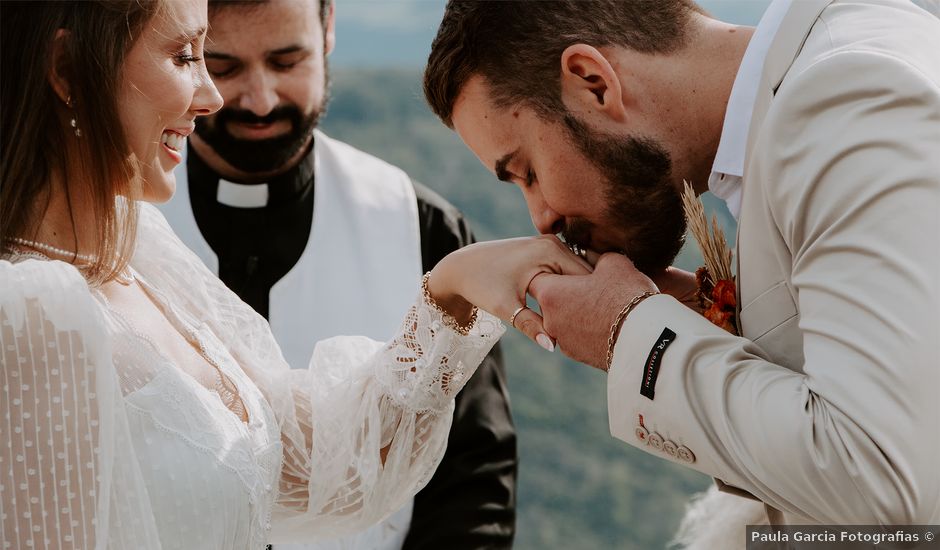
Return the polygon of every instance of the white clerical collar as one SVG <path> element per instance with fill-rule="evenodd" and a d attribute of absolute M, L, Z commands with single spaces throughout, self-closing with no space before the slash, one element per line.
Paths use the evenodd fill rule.
<path fill-rule="evenodd" d="M 247 185 L 234 183 L 223 179 L 219 179 L 217 191 L 217 201 L 222 204 L 233 207 L 242 208 L 257 208 L 267 206 L 269 197 L 269 189 L 267 183 Z"/>
<path fill-rule="evenodd" d="M 745 156 L 749 129 L 765 60 L 773 40 L 783 19 L 790 7 L 792 0 L 773 0 L 763 15 L 750 40 L 737 73 L 728 102 L 718 149 L 708 183 L 709 189 L 713 194 L 724 200 L 733 216 L 737 219 L 740 214 Z"/>

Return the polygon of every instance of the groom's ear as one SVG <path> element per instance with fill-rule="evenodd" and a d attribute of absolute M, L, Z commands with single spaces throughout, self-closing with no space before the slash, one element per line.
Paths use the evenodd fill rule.
<path fill-rule="evenodd" d="M 561 56 L 561 94 L 563 102 L 569 110 L 584 117 L 591 118 L 597 114 L 609 117 L 618 122 L 625 122 L 627 112 L 619 77 L 608 59 L 597 48 L 584 44 L 574 44 L 565 49 Z"/>

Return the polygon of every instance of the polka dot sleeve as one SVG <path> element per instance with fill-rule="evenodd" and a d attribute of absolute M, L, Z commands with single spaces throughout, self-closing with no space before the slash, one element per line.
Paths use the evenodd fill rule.
<path fill-rule="evenodd" d="M 143 487 L 132 452 L 120 392 L 112 364 L 107 327 L 84 280 L 73 267 L 63 263 L 29 260 L 14 264 L 0 260 L 0 441 L 0 548 L 83 548 L 125 547 L 152 548 L 156 538 L 151 514 L 142 495 Z"/>

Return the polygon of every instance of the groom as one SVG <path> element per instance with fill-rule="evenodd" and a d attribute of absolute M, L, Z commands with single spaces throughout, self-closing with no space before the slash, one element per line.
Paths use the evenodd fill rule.
<path fill-rule="evenodd" d="M 726 491 L 764 503 L 772 523 L 940 523 L 940 398 L 940 96 L 940 21 L 906 0 L 773 0 L 756 30 L 713 20 L 690 0 L 513 2 L 450 1 L 433 45 L 423 83 L 431 107 L 499 179 L 518 186 L 540 233 L 562 233 L 571 241 L 604 254 L 591 276 L 575 277 L 538 276 L 529 288 L 542 307 L 546 327 L 567 355 L 607 372 L 611 434 L 647 452 L 713 476 Z M 740 224 L 736 255 L 739 338 L 719 329 L 680 301 L 696 291 L 694 276 L 668 267 L 679 249 L 685 229 L 679 193 L 683 179 L 724 199 Z"/>

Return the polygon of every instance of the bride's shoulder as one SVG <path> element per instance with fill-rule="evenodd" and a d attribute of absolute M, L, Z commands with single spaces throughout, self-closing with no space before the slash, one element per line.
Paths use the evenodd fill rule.
<path fill-rule="evenodd" d="M 15 324 L 40 313 L 40 318 L 62 330 L 85 330 L 100 324 L 100 311 L 86 280 L 73 265 L 60 261 L 29 258 L 13 262 L 0 258 L 0 308 L 3 312 L 4 324 Z"/>
<path fill-rule="evenodd" d="M 0 259 L 0 288 L 4 288 L 3 297 L 5 303 L 8 298 L 16 295 L 29 296 L 40 294 L 61 293 L 90 294 L 90 290 L 87 282 L 75 266 L 62 261 L 24 257 L 26 258 L 14 258 Z"/>
<path fill-rule="evenodd" d="M 111 332 L 103 310 L 83 277 L 75 267 L 64 262 L 53 260 L 26 259 L 14 262 L 0 259 L 0 347 L 5 354 L 0 362 L 0 378 L 19 379 L 75 381 L 69 393 L 84 403 L 90 403 L 96 393 L 111 376 L 92 377 L 92 372 L 113 373 Z M 65 397 L 56 403 L 58 392 L 39 391 L 36 383 L 31 393 L 26 383 L 19 390 L 17 400 L 35 402 L 35 410 L 62 410 L 66 405 Z M 10 394 L 0 391 L 0 403 Z M 102 407 L 108 402 L 99 402 Z"/>

